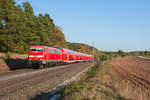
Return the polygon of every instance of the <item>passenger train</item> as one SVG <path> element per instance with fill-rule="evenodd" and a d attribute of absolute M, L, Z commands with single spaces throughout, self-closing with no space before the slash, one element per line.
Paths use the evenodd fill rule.
<path fill-rule="evenodd" d="M 46 46 L 38 45 L 32 45 L 34 46 L 30 46 L 28 54 L 28 62 L 29 66 L 36 68 L 41 68 L 55 65 L 60 64 L 66 64 L 76 62 L 91 61 L 94 59 L 93 56 L 93 55 L 86 54 L 78 52 L 64 48 L 58 47 L 60 48 L 55 48 Z"/>

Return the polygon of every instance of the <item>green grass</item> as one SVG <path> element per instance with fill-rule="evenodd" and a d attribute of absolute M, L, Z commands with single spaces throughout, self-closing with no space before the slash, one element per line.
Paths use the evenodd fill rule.
<path fill-rule="evenodd" d="M 66 97 L 64 96 L 72 95 L 72 99 L 75 100 L 80 100 L 80 96 L 76 96 L 79 95 L 86 87 L 87 89 L 88 83 L 87 81 L 92 78 L 95 77 L 96 74 L 99 70 L 99 64 L 95 64 L 97 65 L 93 65 L 95 66 L 93 67 L 87 72 L 85 74 L 80 81 L 76 81 L 74 82 L 70 85 L 64 88 L 63 90 L 57 92 L 60 94 L 61 94 L 60 100 L 62 100 Z"/>
<path fill-rule="evenodd" d="M 5 55 L 6 59 L 8 59 L 8 61 L 11 57 L 11 52 L 8 51 Z"/>
<path fill-rule="evenodd" d="M 97 64 L 89 70 L 86 74 L 88 75 L 92 75 L 91 74 L 95 75 L 99 69 L 99 64 Z"/>
<path fill-rule="evenodd" d="M 107 60 L 108 61 L 104 61 L 104 65 L 109 65 L 109 61 Z"/>

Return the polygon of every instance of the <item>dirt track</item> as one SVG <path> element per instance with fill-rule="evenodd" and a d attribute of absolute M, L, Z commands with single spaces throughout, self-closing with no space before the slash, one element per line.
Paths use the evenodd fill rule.
<path fill-rule="evenodd" d="M 122 80 L 123 79 L 127 81 L 133 85 L 138 87 L 142 89 L 148 94 L 150 95 L 150 76 L 149 78 L 150 74 L 150 60 L 137 57 L 123 57 L 125 58 L 120 58 L 114 59 L 111 61 L 113 73 L 114 71 L 118 77 L 119 76 Z"/>
<path fill-rule="evenodd" d="M 16 75 L 14 71 L 13 74 L 7 75 L 7 73 L 5 77 L 5 75 L 2 75 L 0 78 L 0 98 L 3 100 L 25 100 L 33 98 L 31 99 L 36 99 L 37 95 L 37 94 L 42 95 L 42 92 L 46 91 L 50 91 L 51 90 L 59 84 L 69 79 L 79 72 L 92 65 L 92 63 L 90 62 L 82 62 L 84 63 L 79 63 L 66 65 L 58 66 L 50 68 L 37 70 L 35 71 L 31 71 L 31 70 L 27 72 L 27 71 L 19 73 L 17 71 Z"/>

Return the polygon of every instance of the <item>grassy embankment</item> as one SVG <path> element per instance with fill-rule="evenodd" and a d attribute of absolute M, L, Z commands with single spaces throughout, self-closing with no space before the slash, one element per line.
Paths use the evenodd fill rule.
<path fill-rule="evenodd" d="M 82 77 L 80 81 L 76 81 L 72 84 L 68 86 L 64 89 L 58 92 L 61 94 L 60 99 L 67 100 L 149 100 L 147 96 L 139 89 L 132 86 L 125 81 L 121 79 L 120 79 L 112 73 L 111 69 L 111 65 L 110 65 L 109 61 L 105 61 L 105 62 L 96 65 L 92 68 L 84 75 Z"/>
<path fill-rule="evenodd" d="M 23 54 L 19 54 L 7 52 L 8 53 L 0 53 L 0 72 L 4 71 L 13 70 L 22 69 L 27 67 L 27 55 Z"/>

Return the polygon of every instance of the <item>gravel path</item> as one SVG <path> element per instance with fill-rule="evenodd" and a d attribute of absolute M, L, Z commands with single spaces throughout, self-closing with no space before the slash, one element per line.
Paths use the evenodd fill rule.
<path fill-rule="evenodd" d="M 27 100 L 32 99 L 30 100 L 37 99 L 37 95 L 39 95 L 46 92 L 53 90 L 57 85 L 62 83 L 67 80 L 71 78 L 78 73 L 82 71 L 86 68 L 90 66 L 92 66 L 93 63 L 89 62 L 84 62 L 80 63 L 66 65 L 58 66 L 50 68 L 42 69 L 34 71 L 29 72 L 21 73 L 14 75 L 10 75 L 2 77 L 0 77 L 0 100 Z"/>

